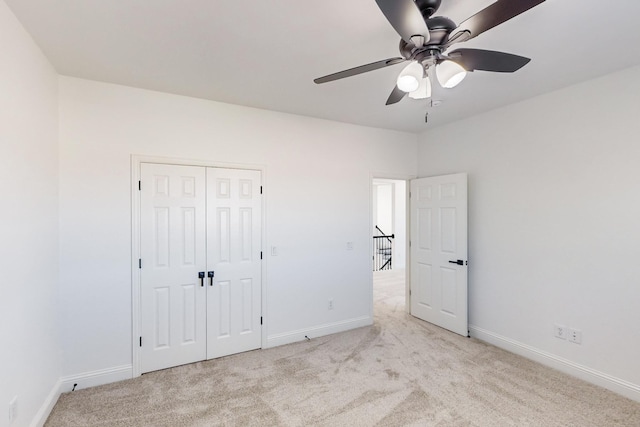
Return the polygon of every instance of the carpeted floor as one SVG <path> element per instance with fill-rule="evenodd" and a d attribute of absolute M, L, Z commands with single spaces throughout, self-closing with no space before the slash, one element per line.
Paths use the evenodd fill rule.
<path fill-rule="evenodd" d="M 492 426 L 577 426 L 581 427 L 640 426 L 640 404 L 481 342 L 458 336 L 405 314 L 402 278 L 395 272 L 383 272 L 375 276 L 375 322 L 373 326 L 271 349 L 256 351 L 146 374 L 138 378 L 61 395 L 45 427 L 104 426 Z"/>

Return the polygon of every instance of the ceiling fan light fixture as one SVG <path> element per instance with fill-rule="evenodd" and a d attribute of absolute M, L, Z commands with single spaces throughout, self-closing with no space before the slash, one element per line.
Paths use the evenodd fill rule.
<path fill-rule="evenodd" d="M 409 93 L 409 97 L 413 99 L 417 99 L 417 100 L 430 98 L 432 93 L 432 88 L 430 78 L 426 77 L 420 80 L 419 87 L 414 92 Z"/>
<path fill-rule="evenodd" d="M 418 89 L 420 85 L 420 80 L 423 78 L 424 72 L 422 65 L 416 61 L 413 61 L 403 69 L 400 73 L 397 79 L 397 87 L 401 90 L 405 92 L 412 92 Z"/>
<path fill-rule="evenodd" d="M 446 60 L 439 64 L 436 68 L 436 72 L 437 78 L 441 86 L 445 88 L 452 88 L 458 85 L 466 76 L 467 72 L 462 66 L 455 62 L 450 60 Z"/>

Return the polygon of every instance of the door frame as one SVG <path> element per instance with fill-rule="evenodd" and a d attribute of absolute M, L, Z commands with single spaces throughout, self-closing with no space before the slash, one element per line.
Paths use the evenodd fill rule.
<path fill-rule="evenodd" d="M 405 181 L 405 226 L 406 230 L 405 253 L 405 312 L 410 313 L 411 301 L 410 289 L 411 279 L 411 267 L 410 238 L 411 234 L 410 211 L 410 186 L 411 180 L 416 179 L 418 175 L 396 174 L 381 172 L 371 172 L 369 178 L 369 234 L 373 228 L 373 211 L 374 207 L 373 198 L 373 181 L 376 179 L 396 180 Z M 373 320 L 373 310 L 374 306 L 373 299 L 373 245 L 370 243 L 369 248 L 370 255 L 369 256 L 370 263 L 369 270 L 369 283 L 371 284 L 370 291 L 370 315 Z"/>
<path fill-rule="evenodd" d="M 141 373 L 141 361 L 139 341 L 141 326 L 141 280 L 139 262 L 141 255 L 140 234 L 141 226 L 140 207 L 141 199 L 138 182 L 141 178 L 141 163 L 150 163 L 187 166 L 194 166 L 233 169 L 261 171 L 261 184 L 264 190 L 262 196 L 261 243 L 261 251 L 265 254 L 268 246 L 266 240 L 266 200 L 267 194 L 266 187 L 266 166 L 261 164 L 229 163 L 207 160 L 200 160 L 132 154 L 131 159 L 131 290 L 132 352 L 132 378 L 139 377 Z M 266 284 L 267 256 L 262 259 L 261 272 L 261 310 L 263 321 L 261 332 L 261 348 L 265 348 L 267 341 L 267 309 L 266 300 L 267 288 Z"/>

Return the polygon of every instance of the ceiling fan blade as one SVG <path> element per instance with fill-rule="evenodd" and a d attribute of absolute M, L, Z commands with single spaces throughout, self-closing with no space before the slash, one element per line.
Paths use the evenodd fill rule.
<path fill-rule="evenodd" d="M 396 103 L 402 100 L 407 94 L 407 93 L 401 90 L 396 86 L 395 86 L 388 99 L 386 102 L 386 105 L 391 105 Z"/>
<path fill-rule="evenodd" d="M 524 57 L 507 53 L 494 51 L 474 49 L 458 49 L 448 54 L 449 58 L 460 65 L 468 71 L 480 70 L 485 71 L 509 73 L 515 72 L 529 63 L 531 59 Z"/>
<path fill-rule="evenodd" d="M 450 39 L 456 37 L 458 33 L 467 32 L 470 34 L 463 40 L 469 40 L 494 27 L 507 21 L 544 2 L 546 0 L 499 0 L 461 23 L 452 33 Z"/>
<path fill-rule="evenodd" d="M 405 42 L 410 43 L 413 36 L 421 36 L 425 38 L 425 43 L 429 41 L 430 37 L 429 31 L 424 19 L 419 9 L 416 5 L 413 0 L 375 0 L 379 7 L 389 22 Z"/>
<path fill-rule="evenodd" d="M 339 72 L 322 77 L 314 79 L 315 84 L 319 84 L 324 83 L 356 75 L 375 70 L 389 66 L 401 63 L 406 61 L 406 59 L 398 57 L 399 58 L 392 58 L 360 66 Z"/>

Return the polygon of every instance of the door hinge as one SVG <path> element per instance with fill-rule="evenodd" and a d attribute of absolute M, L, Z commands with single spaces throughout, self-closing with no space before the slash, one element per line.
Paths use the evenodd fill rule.
<path fill-rule="evenodd" d="M 262 261 L 263 257 L 263 253 L 261 250 L 260 254 L 260 258 Z"/>
<path fill-rule="evenodd" d="M 263 318 L 261 315 L 260 322 L 261 326 L 263 323 Z"/>
<path fill-rule="evenodd" d="M 139 189 L 138 187 L 139 191 L 141 191 L 141 181 L 139 181 L 139 187 L 138 185 Z"/>
<path fill-rule="evenodd" d="M 409 197 L 410 199 L 412 194 L 410 191 L 409 193 Z"/>
<path fill-rule="evenodd" d="M 139 269 L 143 268 L 142 267 L 141 259 L 139 259 Z"/>
<path fill-rule="evenodd" d="M 140 335 L 139 340 L 139 346 L 142 347 L 142 338 Z"/>
<path fill-rule="evenodd" d="M 412 294 L 411 288 L 409 291 L 409 296 L 413 295 Z"/>
<path fill-rule="evenodd" d="M 263 194 L 263 188 L 264 187 L 260 186 L 260 194 Z"/>

